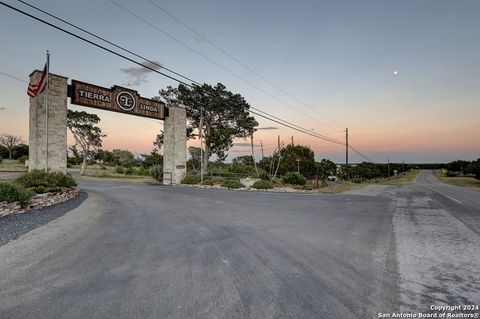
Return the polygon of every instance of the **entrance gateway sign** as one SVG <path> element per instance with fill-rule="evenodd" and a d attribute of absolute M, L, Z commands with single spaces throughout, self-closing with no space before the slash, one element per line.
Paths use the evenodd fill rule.
<path fill-rule="evenodd" d="M 68 101 L 67 97 L 71 97 L 71 103 L 99 109 L 155 119 L 164 121 L 163 125 L 164 141 L 163 184 L 178 184 L 185 175 L 187 154 L 186 147 L 186 109 L 173 104 L 169 104 L 141 97 L 137 91 L 119 86 L 107 88 L 74 80 L 68 86 L 68 78 L 63 76 L 49 73 L 49 89 L 34 97 L 30 97 L 29 120 L 29 170 L 36 169 L 44 169 L 48 165 L 47 170 L 66 172 L 67 167 L 67 111 Z M 30 84 L 38 83 L 42 73 L 39 69 L 30 73 Z M 129 131 L 129 122 L 127 118 L 122 128 Z M 143 136 L 150 142 L 155 136 Z M 45 100 L 48 100 L 48 114 L 45 105 Z M 45 131 L 48 126 L 48 132 Z"/>
<path fill-rule="evenodd" d="M 110 89 L 75 80 L 73 80 L 69 90 L 69 95 L 71 98 L 71 103 L 80 105 L 90 107 L 139 116 L 163 120 L 165 119 L 168 110 L 163 102 L 147 99 L 140 96 L 137 91 L 118 86 L 114 86 Z"/>

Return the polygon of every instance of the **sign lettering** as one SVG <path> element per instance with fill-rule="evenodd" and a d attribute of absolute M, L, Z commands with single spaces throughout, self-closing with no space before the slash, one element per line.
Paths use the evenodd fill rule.
<path fill-rule="evenodd" d="M 71 98 L 71 103 L 74 104 L 106 110 L 162 120 L 165 119 L 167 109 L 165 103 L 141 97 L 137 91 L 118 86 L 114 86 L 110 89 L 74 80 L 72 80 L 71 89 L 68 91 Z"/>

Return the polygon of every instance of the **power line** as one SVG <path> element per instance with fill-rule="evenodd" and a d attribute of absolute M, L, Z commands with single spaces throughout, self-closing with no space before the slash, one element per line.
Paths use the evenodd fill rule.
<path fill-rule="evenodd" d="M 5 73 L 0 71 L 0 75 L 1 74 L 7 77 L 17 80 L 22 82 L 29 83 L 29 82 L 25 80 L 10 74 Z"/>
<path fill-rule="evenodd" d="M 342 145 L 344 145 L 344 143 L 326 139 L 315 134 L 306 130 L 302 130 L 294 126 L 288 125 L 290 124 L 283 123 L 277 120 L 267 116 L 251 110 L 249 110 L 249 112 L 261 117 L 267 119 L 276 123 L 284 126 L 299 132 L 318 138 L 323 140 Z"/>
<path fill-rule="evenodd" d="M 183 84 L 193 89 L 193 86 L 166 74 L 152 68 L 112 50 L 104 47 L 96 43 L 55 25 L 12 6 L 0 1 L 1 4 L 11 9 L 56 29 L 104 50 L 110 53 L 125 59 L 133 63 L 159 74 Z M 302 133 L 327 141 L 341 145 L 345 145 L 344 143 L 322 135 L 317 133 L 313 133 L 299 126 L 279 118 L 264 111 L 254 108 L 257 112 L 249 110 L 252 113 L 269 120 Z M 0 73 L 11 78 L 27 83 L 27 81 L 3 72 Z M 352 147 L 351 147 L 356 153 L 369 161 L 369 159 Z M 263 114 L 257 113 L 262 112 Z"/>
<path fill-rule="evenodd" d="M 236 62 L 243 67 L 262 79 L 273 87 L 280 91 L 294 100 L 315 112 L 316 113 L 342 128 L 345 126 L 341 124 L 315 109 L 289 93 L 267 78 L 234 56 L 230 53 L 219 46 L 207 38 L 202 34 L 167 10 L 162 7 L 155 2 L 151 0 L 146 0 L 151 4 L 167 15 L 186 28 L 206 42 Z M 333 128 L 327 125 L 328 127 Z"/>
<path fill-rule="evenodd" d="M 287 124 L 289 125 L 288 127 L 292 126 L 297 128 L 303 131 L 305 131 L 309 133 L 309 135 L 313 135 L 312 134 L 321 139 L 331 142 L 341 145 L 342 145 L 346 144 L 342 142 L 318 133 L 312 132 L 304 128 L 290 122 L 277 117 L 271 114 L 254 107 L 251 106 L 250 108 L 253 109 L 258 112 L 265 114 L 270 117 Z M 267 119 L 271 120 L 270 118 Z"/>
<path fill-rule="evenodd" d="M 65 20 L 44 10 L 26 2 L 22 0 L 17 0 L 17 1 L 38 11 L 47 15 L 68 25 L 89 35 L 113 46 L 135 56 L 144 60 L 154 65 L 164 69 L 174 74 L 194 83 L 199 84 L 199 83 L 193 80 L 162 65 L 156 62 L 146 58 L 125 48 L 110 41 L 87 30 Z"/>
<path fill-rule="evenodd" d="M 313 117 L 302 110 L 284 101 L 260 87 L 222 65 L 200 52 L 194 48 L 165 31 L 161 29 L 157 26 L 131 10 L 120 4 L 114 0 L 108 0 L 113 4 L 126 12 L 134 17 L 147 24 L 164 35 L 200 56 L 213 64 L 227 72 L 233 76 L 246 83 L 252 87 L 269 96 L 274 99 L 280 103 L 297 111 L 308 117 L 310 119 Z M 320 120 L 316 119 L 315 120 L 324 125 L 331 128 L 329 125 Z"/>
<path fill-rule="evenodd" d="M 126 56 L 112 50 L 96 43 L 87 39 L 67 30 L 60 27 L 37 17 L 17 8 L 5 3 L 2 1 L 0 1 L 0 5 L 1 4 L 11 9 L 31 18 L 47 25 L 58 30 L 68 34 L 71 36 L 81 40 L 97 47 L 110 53 L 120 57 L 140 66 L 150 70 L 163 76 L 185 85 L 189 87 L 193 87 L 191 85 L 184 82 L 174 77 L 159 71 L 142 63 L 136 61 Z"/>
<path fill-rule="evenodd" d="M 353 146 L 349 145 L 349 148 L 353 151 L 358 155 L 367 161 L 371 163 L 373 163 L 373 161 L 369 158 L 354 148 Z"/>

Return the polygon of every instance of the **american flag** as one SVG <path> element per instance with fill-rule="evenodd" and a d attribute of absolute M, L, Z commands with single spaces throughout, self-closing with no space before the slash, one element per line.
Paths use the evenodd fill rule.
<path fill-rule="evenodd" d="M 27 93 L 29 97 L 34 97 L 42 93 L 44 90 L 46 86 L 47 78 L 47 65 L 46 63 L 41 76 L 41 77 L 38 83 L 34 84 L 30 83 L 28 87 Z"/>

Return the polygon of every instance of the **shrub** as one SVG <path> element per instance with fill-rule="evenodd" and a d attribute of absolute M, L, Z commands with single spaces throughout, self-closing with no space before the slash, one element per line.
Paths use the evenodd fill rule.
<path fill-rule="evenodd" d="M 447 177 L 457 177 L 458 175 L 458 173 L 456 172 L 447 171 Z"/>
<path fill-rule="evenodd" d="M 3 161 L 3 158 L 4 157 L 0 156 L 0 165 Z"/>
<path fill-rule="evenodd" d="M 124 174 L 125 172 L 125 171 L 124 167 L 120 166 L 118 166 L 115 168 L 115 172 L 119 174 Z"/>
<path fill-rule="evenodd" d="M 304 185 L 299 186 L 301 185 L 297 186 L 295 186 L 294 189 L 301 190 L 312 190 L 312 188 L 310 186 Z"/>
<path fill-rule="evenodd" d="M 145 176 L 148 176 L 149 174 L 149 170 L 148 168 L 140 167 L 130 167 L 125 170 L 125 175 Z"/>
<path fill-rule="evenodd" d="M 26 155 L 22 155 L 24 156 L 21 156 L 18 160 L 19 163 L 24 164 L 26 164 L 24 163 L 28 160 L 28 156 Z"/>
<path fill-rule="evenodd" d="M 186 175 L 181 181 L 180 183 L 183 184 L 190 184 L 190 185 L 194 184 L 198 184 L 200 181 L 198 177 L 190 175 Z"/>
<path fill-rule="evenodd" d="M 265 172 L 262 172 L 264 173 L 260 174 L 259 178 L 266 181 L 271 181 L 271 178 L 269 174 Z"/>
<path fill-rule="evenodd" d="M 305 185 L 306 184 L 306 180 L 304 176 L 297 172 L 287 172 L 283 178 L 283 182 L 287 184 L 301 185 Z"/>
<path fill-rule="evenodd" d="M 30 202 L 31 199 L 34 194 L 32 191 L 26 189 L 22 186 L 17 183 L 9 182 L 0 182 L 0 201 L 6 201 L 10 203 L 18 201 L 22 207 L 27 206 Z"/>
<path fill-rule="evenodd" d="M 212 180 L 208 179 L 204 179 L 202 183 L 201 181 L 201 185 L 212 186 L 214 185 L 214 182 Z"/>
<path fill-rule="evenodd" d="M 160 165 L 154 165 L 150 167 L 148 171 L 149 175 L 155 179 L 156 181 L 160 181 L 162 179 L 163 173 L 163 167 Z"/>
<path fill-rule="evenodd" d="M 49 188 L 57 187 L 58 188 L 67 187 L 71 187 L 76 186 L 76 183 L 70 174 L 66 174 L 59 172 L 50 172 L 46 173 L 42 170 L 32 170 L 17 179 L 17 182 L 21 185 L 26 188 L 32 188 L 42 186 Z"/>
<path fill-rule="evenodd" d="M 228 189 L 233 189 L 244 188 L 245 186 L 237 179 L 230 179 L 223 182 L 223 187 L 230 188 Z"/>
<path fill-rule="evenodd" d="M 49 193 L 58 192 L 62 189 L 59 187 L 52 187 L 38 186 L 36 187 L 30 188 L 31 190 L 37 194 Z"/>
<path fill-rule="evenodd" d="M 273 183 L 267 180 L 258 180 L 260 181 L 256 181 L 252 186 L 252 188 L 259 189 L 269 189 L 273 188 Z"/>

